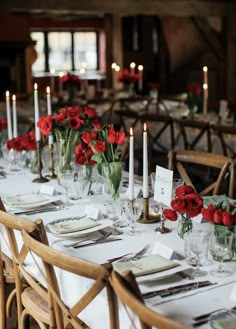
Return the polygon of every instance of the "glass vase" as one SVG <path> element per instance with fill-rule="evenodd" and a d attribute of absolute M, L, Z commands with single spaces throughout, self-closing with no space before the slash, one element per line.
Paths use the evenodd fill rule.
<path fill-rule="evenodd" d="M 179 236 L 183 239 L 186 233 L 187 233 L 192 230 L 193 225 L 192 222 L 191 218 L 190 218 L 186 216 L 186 217 L 181 214 L 180 216 L 179 214 L 178 223 L 177 232 Z"/>
<path fill-rule="evenodd" d="M 213 231 L 212 233 L 216 238 L 217 241 L 217 237 L 230 236 L 233 232 L 233 239 L 231 247 L 231 253 L 229 253 L 227 258 L 224 258 L 224 261 L 230 261 L 234 259 L 235 259 L 236 253 L 236 230 L 235 226 L 231 226 L 217 225 L 213 224 Z M 212 253 L 213 258 L 214 260 L 214 256 Z M 217 260 L 216 258 L 215 260 Z"/>
<path fill-rule="evenodd" d="M 113 200 L 115 200 L 119 199 L 120 193 L 119 195 L 119 191 L 122 175 L 122 163 L 120 162 L 112 162 L 110 163 L 103 163 L 101 167 L 102 168 L 103 186 L 103 192 L 106 196 L 110 195 Z"/>

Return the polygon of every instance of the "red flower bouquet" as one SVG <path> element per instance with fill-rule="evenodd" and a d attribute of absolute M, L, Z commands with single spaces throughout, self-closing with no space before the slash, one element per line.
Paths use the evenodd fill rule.
<path fill-rule="evenodd" d="M 35 136 L 35 131 L 32 131 L 27 134 L 22 136 L 19 136 L 10 140 L 8 140 L 7 145 L 8 150 L 12 149 L 16 151 L 22 151 L 24 150 L 29 151 L 33 150 L 32 151 L 37 149 L 37 146 Z"/>
<path fill-rule="evenodd" d="M 179 227 L 178 233 L 182 239 L 185 233 L 192 229 L 192 218 L 200 214 L 203 207 L 203 201 L 201 197 L 196 193 L 192 186 L 185 185 L 177 187 L 176 192 L 176 198 L 172 200 L 171 205 L 172 209 L 164 209 L 163 214 L 167 220 L 177 221 L 178 215 L 179 213 L 181 217 L 181 224 Z"/>
<path fill-rule="evenodd" d="M 82 135 L 83 131 L 92 130 L 98 122 L 98 118 L 96 110 L 92 108 L 86 107 L 68 107 L 60 110 L 58 114 L 54 115 L 50 115 L 44 116 L 40 118 L 37 124 L 40 128 L 42 136 L 47 136 L 52 133 L 60 146 L 60 154 L 63 158 L 60 159 L 62 163 L 58 164 L 61 169 L 69 169 L 74 153 L 76 145 L 80 142 L 80 136 Z"/>
<path fill-rule="evenodd" d="M 62 83 L 67 87 L 69 86 L 78 87 L 80 86 L 81 80 L 78 76 L 72 73 L 69 73 L 68 71 L 68 73 L 62 76 L 61 79 Z"/>
<path fill-rule="evenodd" d="M 193 110 L 195 106 L 197 106 L 200 104 L 201 100 L 202 87 L 199 85 L 195 83 L 188 85 L 187 90 L 187 97 L 185 101 L 185 102 L 190 110 Z"/>

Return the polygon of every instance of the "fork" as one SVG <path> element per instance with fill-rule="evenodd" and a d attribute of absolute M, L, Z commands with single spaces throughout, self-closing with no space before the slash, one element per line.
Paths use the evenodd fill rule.
<path fill-rule="evenodd" d="M 106 232 L 106 234 L 104 234 L 98 238 L 94 239 L 88 239 L 90 238 L 84 239 L 79 241 L 64 245 L 64 247 L 71 247 L 73 248 L 84 242 L 89 241 L 93 242 L 97 242 L 101 241 L 105 239 L 111 235 L 111 232 Z"/>
<path fill-rule="evenodd" d="M 123 255 L 108 259 L 107 261 L 111 263 L 118 260 L 123 260 L 127 261 L 135 259 L 145 254 L 148 249 L 150 248 L 150 244 L 148 244 L 144 246 L 141 250 L 136 253 L 128 253 Z M 131 257 L 126 257 L 129 256 Z"/>

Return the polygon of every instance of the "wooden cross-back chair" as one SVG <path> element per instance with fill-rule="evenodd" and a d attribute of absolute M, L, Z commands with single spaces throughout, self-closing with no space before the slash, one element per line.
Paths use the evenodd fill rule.
<path fill-rule="evenodd" d="M 111 274 L 110 280 L 113 288 L 118 297 L 126 309 L 127 312 L 131 311 L 137 316 L 140 323 L 142 329 L 149 329 L 153 328 L 164 329 L 185 329 L 189 328 L 165 316 L 159 314 L 155 312 L 145 305 L 142 296 L 135 278 L 131 271 L 125 272 L 121 275 L 114 271 Z M 136 326 L 133 322 L 133 328 L 136 328 Z"/>
<path fill-rule="evenodd" d="M 22 293 L 24 289 L 24 283 L 19 273 L 18 266 L 18 262 L 24 262 L 28 252 L 24 244 L 22 245 L 17 243 L 16 233 L 17 234 L 23 230 L 24 230 L 36 236 L 46 243 L 47 243 L 47 238 L 45 233 L 44 235 L 44 230 L 42 222 L 39 219 L 34 222 L 18 217 L 12 215 L 0 209 L 0 224 L 2 225 L 1 232 L 1 240 L 5 247 L 5 254 L 2 251 L 1 256 L 2 256 L 1 260 L 2 266 L 1 274 L 2 272 L 1 279 L 6 283 L 9 275 L 15 285 L 15 289 L 14 289 L 6 300 L 4 292 L 1 287 L 1 305 L 2 317 L 1 324 L 6 326 L 6 319 L 9 315 L 12 300 L 16 297 L 17 311 L 17 316 L 18 328 L 22 328 L 21 327 L 20 323 L 23 310 L 21 299 Z M 7 313 L 7 317 L 4 318 L 5 310 Z M 8 253 L 8 256 L 4 255 Z"/>
<path fill-rule="evenodd" d="M 109 312 L 111 329 L 117 329 L 118 315 L 116 297 L 109 282 L 109 278 L 112 268 L 111 264 L 98 265 L 70 256 L 52 248 L 42 242 L 38 241 L 27 232 L 23 231 L 23 239 L 26 246 L 35 261 L 37 267 L 38 263 L 34 255 L 38 256 L 43 265 L 40 271 L 42 277 L 46 283 L 47 289 L 40 292 L 40 286 L 37 280 L 33 280 L 31 276 L 28 273 L 23 264 L 20 264 L 20 270 L 25 279 L 31 287 L 37 291 L 46 302 L 47 304 L 51 304 L 57 312 L 50 317 L 55 316 L 54 323 L 46 313 L 43 319 L 42 317 L 43 322 L 48 324 L 52 328 L 62 329 L 63 328 L 73 328 L 77 329 L 88 328 L 79 318 L 80 313 L 86 308 L 103 289 L 107 289 L 108 307 L 107 312 Z M 72 307 L 67 307 L 63 302 L 60 296 L 60 289 L 56 277 L 55 270 L 58 269 L 86 278 L 93 280 L 93 281 L 84 294 Z M 26 314 L 35 314 L 36 309 L 34 304 L 27 304 L 24 299 L 24 293 L 22 296 L 22 301 L 25 308 L 22 319 L 23 321 Z M 42 329 L 47 327 L 41 326 Z"/>
<path fill-rule="evenodd" d="M 223 155 L 232 157 L 234 160 L 236 157 L 236 153 L 235 144 L 232 145 L 231 142 L 235 142 L 229 137 L 233 137 L 236 141 L 236 127 L 232 126 L 220 125 L 212 125 L 211 127 L 212 131 L 219 139 L 221 146 Z"/>
<path fill-rule="evenodd" d="M 140 120 L 140 117 L 139 112 L 134 111 L 130 110 L 126 109 L 128 110 L 116 110 L 115 112 L 119 117 L 120 125 L 120 129 L 124 131 L 127 137 L 129 134 L 129 130 L 131 126 L 134 129 Z"/>
<path fill-rule="evenodd" d="M 206 144 L 207 149 L 206 150 L 207 152 L 211 152 L 212 147 L 211 143 L 211 139 L 210 124 L 207 122 L 198 121 L 194 120 L 181 119 L 177 119 L 175 120 L 179 128 L 180 135 L 183 139 L 184 147 L 184 149 L 189 150 L 197 150 L 199 147 L 201 141 L 205 136 L 206 138 L 206 143 L 203 144 L 205 145 Z"/>
<path fill-rule="evenodd" d="M 193 186 L 198 193 L 202 196 L 207 195 L 217 195 L 222 193 L 222 187 L 227 179 L 227 184 L 225 184 L 228 188 L 226 194 L 230 197 L 234 197 L 235 170 L 235 163 L 233 159 L 225 156 L 212 153 L 189 150 L 171 150 L 168 154 L 168 168 L 172 170 L 177 170 L 180 176 L 184 180 L 184 184 Z M 205 178 L 207 172 L 206 169 L 211 169 L 210 173 L 211 179 L 207 181 L 206 186 L 199 191 L 196 185 L 201 178 Z M 193 172 L 189 173 L 194 165 L 200 166 L 197 168 L 198 174 L 198 179 L 194 184 L 192 176 Z M 205 171 L 201 171 L 203 167 Z"/>

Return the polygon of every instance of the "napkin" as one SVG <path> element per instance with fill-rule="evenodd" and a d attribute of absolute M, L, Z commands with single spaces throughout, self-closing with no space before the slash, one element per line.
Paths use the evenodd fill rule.
<path fill-rule="evenodd" d="M 76 217 L 72 217 L 74 218 L 68 218 L 62 219 L 57 221 L 52 224 L 48 224 L 48 226 L 49 228 L 52 233 L 61 234 L 68 233 L 85 230 L 99 225 L 98 223 L 97 223 L 93 220 L 89 218 L 84 218 L 76 219 Z"/>
<path fill-rule="evenodd" d="M 25 205 L 36 204 L 48 201 L 48 200 L 45 196 L 38 194 L 33 194 L 33 193 L 31 194 L 18 195 L 6 197 L 5 196 L 4 200 L 8 205 L 13 206 L 21 206 Z"/>
<path fill-rule="evenodd" d="M 178 266 L 179 266 L 179 264 L 173 261 L 167 259 L 161 256 L 156 254 L 157 255 L 152 255 L 140 258 L 141 259 L 136 260 L 124 261 L 113 263 L 113 267 L 117 272 L 121 273 L 125 271 L 131 270 L 135 276 L 140 276 L 163 271 Z"/>

